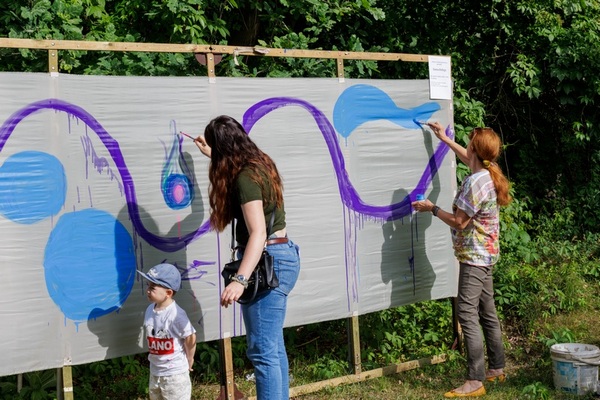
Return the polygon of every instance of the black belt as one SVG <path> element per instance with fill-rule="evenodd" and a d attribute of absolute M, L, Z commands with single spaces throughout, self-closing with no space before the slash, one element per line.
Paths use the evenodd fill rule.
<path fill-rule="evenodd" d="M 288 243 L 289 239 L 286 237 L 278 237 L 269 239 L 266 241 L 266 245 L 284 244 Z"/>

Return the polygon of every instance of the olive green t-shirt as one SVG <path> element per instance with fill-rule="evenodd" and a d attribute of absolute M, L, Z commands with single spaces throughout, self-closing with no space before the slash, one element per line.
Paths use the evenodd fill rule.
<path fill-rule="evenodd" d="M 262 200 L 267 232 L 272 233 L 282 229 L 286 227 L 284 206 L 276 209 L 272 230 L 269 231 L 269 225 L 272 213 L 275 207 L 275 203 L 267 203 L 264 199 L 270 197 L 272 186 L 266 174 L 260 173 L 263 183 L 265 192 L 263 195 L 263 190 L 260 185 L 253 181 L 250 175 L 251 171 L 245 167 L 239 174 L 235 181 L 235 192 L 232 201 L 232 205 L 234 208 L 233 214 L 236 219 L 236 241 L 241 245 L 246 245 L 249 237 L 248 230 L 241 209 L 241 205 L 255 200 Z"/>

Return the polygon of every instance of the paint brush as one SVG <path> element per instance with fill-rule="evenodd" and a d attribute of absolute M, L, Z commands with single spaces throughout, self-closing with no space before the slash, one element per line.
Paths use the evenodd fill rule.
<path fill-rule="evenodd" d="M 417 119 L 413 119 L 413 122 L 421 128 L 423 128 L 423 125 L 428 125 L 424 122 L 418 121 Z"/>
<path fill-rule="evenodd" d="M 195 141 L 197 139 L 188 134 L 182 131 L 179 132 L 179 133 Z"/>

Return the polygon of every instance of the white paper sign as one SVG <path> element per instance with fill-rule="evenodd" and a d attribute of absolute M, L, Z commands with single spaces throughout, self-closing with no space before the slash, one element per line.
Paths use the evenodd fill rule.
<path fill-rule="evenodd" d="M 451 63 L 451 58 L 447 56 L 429 56 L 429 68 L 430 98 L 433 99 L 452 100 Z"/>

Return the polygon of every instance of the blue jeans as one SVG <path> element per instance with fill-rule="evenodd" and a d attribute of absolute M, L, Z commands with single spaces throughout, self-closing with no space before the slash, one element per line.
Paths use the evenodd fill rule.
<path fill-rule="evenodd" d="M 255 369 L 257 400 L 289 400 L 289 365 L 283 335 L 283 326 L 285 318 L 287 305 L 287 296 L 293 288 L 298 278 L 300 266 L 299 247 L 290 240 L 288 243 L 272 245 L 267 247 L 269 253 L 274 256 L 275 264 L 275 271 L 279 280 L 279 287 L 261 294 L 252 302 L 241 306 L 246 330 L 247 354 Z"/>
<path fill-rule="evenodd" d="M 480 267 L 460 263 L 459 287 L 458 292 L 457 317 L 462 327 L 467 355 L 467 374 L 466 379 L 483 381 L 485 377 L 485 369 L 483 337 L 485 337 L 485 343 L 487 352 L 489 369 L 499 369 L 505 367 L 505 358 L 500 325 L 497 315 L 493 295 L 494 295 L 492 273 L 492 266 Z"/>

